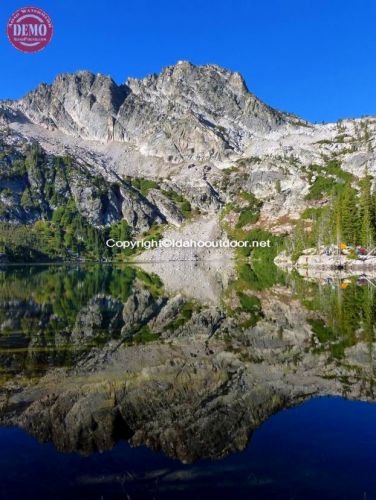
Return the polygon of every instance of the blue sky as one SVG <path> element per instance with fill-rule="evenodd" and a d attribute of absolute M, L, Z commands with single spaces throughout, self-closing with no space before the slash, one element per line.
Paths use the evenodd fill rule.
<path fill-rule="evenodd" d="M 0 57 L 1 63 L 0 98 L 13 98 L 21 96 L 41 82 L 51 82 L 57 73 L 82 69 L 109 74 L 118 82 L 122 82 L 129 76 L 142 77 L 185 58 L 196 64 L 215 63 L 242 73 L 250 89 L 264 101 L 279 109 L 292 112 L 312 121 L 330 121 L 343 117 L 376 114 L 375 82 L 376 78 L 376 0 L 244 0 L 133 0 L 80 1 L 76 0 L 4 0 L 0 5 Z M 38 54 L 21 54 L 9 44 L 5 32 L 7 20 L 14 10 L 25 5 L 34 5 L 46 9 L 53 19 L 55 27 L 54 39 L 48 48 Z"/>

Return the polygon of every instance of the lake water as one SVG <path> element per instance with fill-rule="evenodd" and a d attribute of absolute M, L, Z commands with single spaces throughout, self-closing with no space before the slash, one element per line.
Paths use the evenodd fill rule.
<path fill-rule="evenodd" d="M 75 266 L 8 266 L 0 271 L 0 498 L 142 499 L 199 498 L 312 499 L 376 499 L 376 428 L 374 334 L 376 307 L 375 285 L 372 276 L 344 276 L 327 274 L 311 277 L 283 273 L 274 268 L 238 263 L 233 270 L 223 266 L 204 266 L 172 263 L 167 274 L 157 268 L 89 265 Z M 179 282 L 183 282 L 188 272 L 194 286 L 179 293 Z"/>

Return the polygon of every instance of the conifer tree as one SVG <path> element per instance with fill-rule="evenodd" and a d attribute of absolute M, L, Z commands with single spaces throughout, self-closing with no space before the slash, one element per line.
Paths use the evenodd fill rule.
<path fill-rule="evenodd" d="M 372 205 L 371 186 L 371 178 L 368 174 L 368 170 L 366 170 L 366 175 L 364 179 L 360 182 L 361 187 L 360 202 L 361 226 L 360 229 L 360 242 L 362 246 L 368 247 L 372 246 L 374 242 L 374 228 L 372 223 L 373 209 Z"/>
<path fill-rule="evenodd" d="M 355 190 L 352 187 L 350 183 L 346 183 L 341 194 L 341 207 L 342 229 L 342 239 L 348 244 L 356 245 L 359 241 L 360 231 L 360 220 L 358 206 L 358 201 Z"/>

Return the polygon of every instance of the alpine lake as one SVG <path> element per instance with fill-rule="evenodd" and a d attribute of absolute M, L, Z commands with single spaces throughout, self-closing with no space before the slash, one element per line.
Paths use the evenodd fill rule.
<path fill-rule="evenodd" d="M 371 275 L 346 276 L 339 273 L 323 273 L 313 277 L 240 261 L 231 266 L 201 262 L 140 265 L 71 264 L 67 265 L 4 265 L 0 271 L 0 498 L 57 499 L 228 499 L 349 499 L 370 500 L 376 498 L 376 367 L 375 354 L 376 282 Z"/>

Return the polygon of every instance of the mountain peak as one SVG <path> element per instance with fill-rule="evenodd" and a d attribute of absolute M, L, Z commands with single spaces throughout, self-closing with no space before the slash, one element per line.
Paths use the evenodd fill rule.
<path fill-rule="evenodd" d="M 118 86 L 110 76 L 98 74 L 85 70 L 58 75 L 51 85 L 43 84 L 13 105 L 33 123 L 77 137 L 106 143 L 110 141 L 125 143 L 150 155 L 171 159 L 168 161 L 206 161 L 211 158 L 222 158 L 233 152 L 241 152 L 251 135 L 266 133 L 277 128 L 286 121 L 286 116 L 270 108 L 250 93 L 241 75 L 213 64 L 195 65 L 188 61 L 178 61 L 175 65 L 167 66 L 158 74 L 153 74 L 141 79 L 129 78 L 125 84 Z"/>
<path fill-rule="evenodd" d="M 74 73 L 63 73 L 57 76 L 51 85 L 42 84 L 19 101 L 18 106 L 32 122 L 50 129 L 57 129 L 71 135 L 103 141 L 108 132 L 108 123 L 117 113 L 130 90 L 124 85 L 118 86 L 110 76 L 95 74 L 86 70 L 81 70 Z"/>

